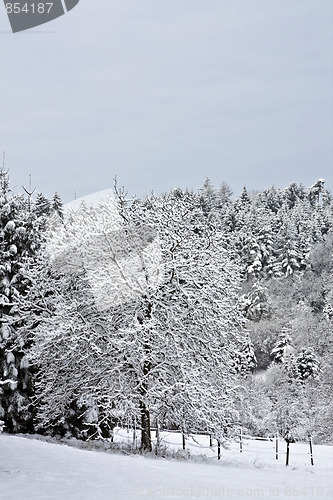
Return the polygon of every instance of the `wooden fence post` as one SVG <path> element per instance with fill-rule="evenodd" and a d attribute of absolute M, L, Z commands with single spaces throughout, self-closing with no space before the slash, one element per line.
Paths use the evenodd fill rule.
<path fill-rule="evenodd" d="M 240 427 L 240 452 L 241 454 L 243 450 L 242 435 L 242 427 Z"/>
<path fill-rule="evenodd" d="M 310 458 L 312 467 L 314 465 L 313 454 L 313 447 L 312 438 L 313 437 L 309 436 L 310 453 Z"/>
<path fill-rule="evenodd" d="M 186 445 L 185 435 L 183 432 L 182 435 L 182 447 L 184 451 L 186 447 Z"/>
<path fill-rule="evenodd" d="M 209 446 L 212 447 L 213 445 L 213 441 L 211 433 L 209 436 L 209 442 L 210 442 Z"/>
<path fill-rule="evenodd" d="M 133 443 L 134 449 L 137 449 L 137 439 L 136 426 L 136 422 L 134 419 L 133 432 Z"/>
<path fill-rule="evenodd" d="M 287 445 L 286 460 L 286 466 L 289 466 L 289 459 L 290 449 L 290 445 L 289 441 L 287 441 Z"/>
<path fill-rule="evenodd" d="M 279 444 L 278 443 L 278 434 L 276 434 L 275 439 L 275 457 L 277 461 L 278 459 L 278 450 L 279 452 L 278 448 Z"/>
<path fill-rule="evenodd" d="M 218 453 L 217 457 L 219 461 L 221 457 L 221 447 L 219 439 L 218 441 Z"/>
<path fill-rule="evenodd" d="M 156 443 L 155 454 L 158 455 L 160 447 L 160 439 L 159 424 L 157 420 L 156 422 Z"/>

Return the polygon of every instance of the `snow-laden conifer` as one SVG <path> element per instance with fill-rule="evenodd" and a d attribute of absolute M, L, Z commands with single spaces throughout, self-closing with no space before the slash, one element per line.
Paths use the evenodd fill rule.
<path fill-rule="evenodd" d="M 10 189 L 8 174 L 1 170 L 0 175 L 0 417 L 5 423 L 7 432 L 26 431 L 32 429 L 32 424 L 30 408 L 31 380 L 26 357 L 26 345 L 20 333 L 29 314 L 23 307 L 22 302 L 30 284 L 30 278 L 29 269 L 39 245 L 40 236 L 39 231 L 40 227 L 39 222 L 31 206 L 21 195 L 14 195 Z"/>

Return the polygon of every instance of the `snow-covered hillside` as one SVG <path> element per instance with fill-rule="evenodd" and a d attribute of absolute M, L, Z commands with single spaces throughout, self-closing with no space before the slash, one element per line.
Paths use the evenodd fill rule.
<path fill-rule="evenodd" d="M 79 209 L 81 203 L 85 203 L 89 208 L 90 206 L 97 207 L 100 202 L 105 201 L 109 199 L 114 199 L 114 192 L 112 188 L 103 190 L 93 193 L 76 199 L 72 201 L 65 204 L 63 208 L 64 208 L 65 212 L 71 209 L 75 211 Z"/>
<path fill-rule="evenodd" d="M 118 454 L 82 450 L 19 437 L 0 434 L 0 499 L 12 500 L 123 500 L 145 498 L 199 498 L 203 499 L 224 498 L 261 498 L 267 500 L 271 498 L 333 498 L 333 451 L 331 447 L 319 446 L 315 448 L 318 465 L 314 467 L 304 466 L 286 468 L 282 462 L 272 465 L 255 462 L 247 463 L 238 460 L 233 452 L 224 451 L 221 461 L 210 459 L 198 461 L 184 461 L 138 456 L 126 456 Z"/>

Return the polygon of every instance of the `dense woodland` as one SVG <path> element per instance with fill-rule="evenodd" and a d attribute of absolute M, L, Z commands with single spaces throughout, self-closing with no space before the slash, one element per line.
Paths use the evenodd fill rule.
<path fill-rule="evenodd" d="M 183 433 L 208 432 L 223 442 L 240 426 L 253 435 L 270 436 L 277 432 L 290 442 L 312 435 L 317 443 L 333 443 L 333 201 L 321 178 L 308 188 L 295 183 L 284 189 L 274 187 L 251 193 L 244 188 L 240 196 L 235 198 L 226 183 L 217 188 L 207 179 L 199 192 L 177 189 L 162 195 L 128 199 L 124 190 L 115 187 L 115 197 L 94 208 L 83 205 L 77 211 L 63 210 L 59 195 L 48 201 L 40 192 L 34 197 L 11 192 L 8 174 L 2 170 L 0 174 L 0 417 L 7 432 L 36 432 L 81 438 L 111 438 L 114 426 L 134 423 L 141 431 L 142 450 L 151 450 L 151 426 L 180 429 Z"/>

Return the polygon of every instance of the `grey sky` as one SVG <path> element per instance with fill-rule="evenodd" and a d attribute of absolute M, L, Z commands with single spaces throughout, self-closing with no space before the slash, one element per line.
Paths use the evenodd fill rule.
<path fill-rule="evenodd" d="M 112 186 L 114 175 L 133 194 L 143 195 L 153 189 L 157 193 L 177 186 L 198 188 L 208 175 L 216 186 L 225 180 L 238 196 L 244 184 L 250 189 L 269 187 L 273 184 L 284 187 L 292 181 L 302 182 L 309 187 L 319 176 L 326 179 L 328 188 L 333 189 L 333 1 L 329 0 L 82 0 L 71 12 L 46 25 L 21 33 L 11 34 L 4 7 L 0 4 L 0 148 L 5 151 L 12 182 L 19 187 L 32 174 L 33 187 L 50 197 L 57 189 L 64 201 L 80 196 Z"/>

